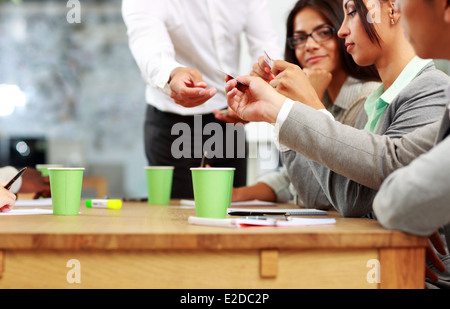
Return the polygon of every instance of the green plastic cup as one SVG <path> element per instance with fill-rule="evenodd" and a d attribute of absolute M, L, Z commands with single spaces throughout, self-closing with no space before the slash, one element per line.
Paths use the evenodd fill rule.
<path fill-rule="evenodd" d="M 147 183 L 148 199 L 148 204 L 153 205 L 168 205 L 170 202 L 172 188 L 172 184 L 174 168 L 173 166 L 145 166 Z"/>
<path fill-rule="evenodd" d="M 49 176 L 48 168 L 59 168 L 63 167 L 63 165 L 57 164 L 38 164 L 35 166 L 38 171 L 40 171 L 42 176 L 45 177 Z"/>
<path fill-rule="evenodd" d="M 231 201 L 234 174 L 235 168 L 191 168 L 196 214 L 197 217 L 213 218 L 226 218 L 227 213 L 227 209 L 230 205 Z"/>
<path fill-rule="evenodd" d="M 80 205 L 82 188 L 82 184 L 84 168 L 48 168 L 49 174 L 51 194 L 54 215 L 78 215 Z"/>

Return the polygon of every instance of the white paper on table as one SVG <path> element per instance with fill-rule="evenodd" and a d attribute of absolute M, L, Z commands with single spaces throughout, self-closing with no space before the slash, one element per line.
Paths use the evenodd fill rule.
<path fill-rule="evenodd" d="M 230 218 L 223 219 L 205 218 L 191 216 L 187 219 L 190 224 L 222 227 L 234 227 L 238 228 L 242 227 L 259 226 L 273 226 L 278 227 L 297 226 L 306 226 L 329 225 L 334 225 L 337 221 L 333 218 L 322 218 L 318 219 L 312 218 L 291 218 L 288 220 L 281 220 L 269 218 L 266 220 L 253 219 L 237 218 L 236 219 Z"/>
<path fill-rule="evenodd" d="M 232 215 L 243 215 L 247 216 L 258 215 L 294 215 L 298 216 L 315 215 L 325 215 L 328 213 L 324 210 L 304 208 L 274 209 L 271 208 L 269 209 L 253 209 L 231 208 L 231 207 L 227 209 L 227 214 Z"/>
<path fill-rule="evenodd" d="M 9 211 L 5 212 L 0 212 L 0 216 L 5 215 L 36 215 L 49 214 L 53 214 L 53 210 L 51 209 L 40 209 L 34 208 L 36 209 L 13 209 Z"/>
<path fill-rule="evenodd" d="M 51 198 L 43 198 L 39 199 L 22 199 L 24 200 L 19 199 L 15 201 L 14 207 L 20 207 L 25 206 L 29 207 L 30 206 L 35 207 L 52 206 L 52 202 Z"/>
<path fill-rule="evenodd" d="M 276 206 L 277 204 L 273 202 L 264 201 L 258 200 L 251 200 L 249 201 L 243 201 L 231 202 L 230 206 Z M 195 207 L 195 201 L 193 200 L 189 200 L 184 199 L 180 200 L 180 205 L 183 206 L 189 206 L 193 208 Z"/>

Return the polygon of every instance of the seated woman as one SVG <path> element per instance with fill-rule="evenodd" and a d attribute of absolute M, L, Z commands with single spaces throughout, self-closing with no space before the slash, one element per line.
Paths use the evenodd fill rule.
<path fill-rule="evenodd" d="M 354 126 L 361 111 L 366 99 L 380 84 L 378 74 L 374 66 L 364 67 L 357 66 L 351 56 L 347 53 L 343 40 L 337 37 L 337 30 L 340 26 L 344 18 L 340 0 L 328 1 L 299 0 L 294 6 L 287 19 L 287 24 L 285 54 L 285 60 L 301 67 L 308 76 L 327 110 L 331 112 L 337 121 L 348 125 Z M 290 184 L 290 178 L 284 166 L 280 171 L 267 174 L 260 178 L 255 185 L 243 187 L 233 188 L 232 201 L 249 200 L 254 199 L 281 202 L 288 202 L 296 192 Z M 290 175 L 303 183 L 299 191 L 300 201 L 306 200 L 319 207 L 323 204 L 330 206 L 325 196 L 318 194 L 321 190 L 320 185 L 312 174 L 307 172 L 308 164 L 302 155 L 297 155 L 295 169 Z M 251 75 L 261 76 L 270 82 L 272 75 L 264 70 L 263 59 L 255 64 Z M 296 99 L 296 92 L 295 78 L 289 83 L 289 88 L 283 89 L 281 93 L 292 99 Z M 365 125 L 365 117 L 359 117 L 360 125 Z"/>
<path fill-rule="evenodd" d="M 401 13 L 394 10 L 394 1 L 381 1 L 377 21 L 367 21 L 368 9 L 364 0 L 349 0 L 343 2 L 345 18 L 338 34 L 345 42 L 347 52 L 351 54 L 356 63 L 362 66 L 375 65 L 380 75 L 383 84 L 368 98 L 364 105 L 369 120 L 364 128 L 355 128 L 340 123 L 324 112 L 325 107 L 305 74 L 299 67 L 284 61 L 275 61 L 271 72 L 276 76 L 269 84 L 260 78 L 254 77 L 238 77 L 240 81 L 250 86 L 244 93 L 235 88 L 236 80 L 229 81 L 227 85 L 229 107 L 236 112 L 239 117 L 247 121 L 262 121 L 279 124 L 279 142 L 300 154 L 308 158 L 308 168 L 320 184 L 321 189 L 331 204 L 344 216 L 364 216 L 372 213 L 372 203 L 375 195 L 382 182 L 392 171 L 409 163 L 414 158 L 412 149 L 407 149 L 399 154 L 395 145 L 395 139 L 424 126 L 438 121 L 441 117 L 447 102 L 445 91 L 450 85 L 450 77 L 436 69 L 432 61 L 418 58 L 406 38 L 400 21 Z M 288 83 L 285 76 L 295 76 L 299 80 L 296 101 L 291 100 L 281 93 Z M 295 153 L 290 151 L 283 154 L 288 172 L 295 171 Z M 428 150 L 434 145 L 432 140 L 421 143 Z M 299 187 L 294 183 L 297 192 Z"/>

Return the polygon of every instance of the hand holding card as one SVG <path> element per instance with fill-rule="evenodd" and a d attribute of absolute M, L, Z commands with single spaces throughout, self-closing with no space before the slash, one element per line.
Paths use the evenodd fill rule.
<path fill-rule="evenodd" d="M 268 69 L 266 66 L 265 72 L 270 74 L 270 76 L 269 81 L 274 79 L 275 78 L 272 72 L 273 65 L 274 65 L 273 61 L 266 51 L 264 51 L 265 54 L 264 59 L 265 63 L 268 65 Z"/>
<path fill-rule="evenodd" d="M 237 87 L 240 91 L 244 92 L 248 86 L 247 84 L 241 82 L 236 78 L 231 75 L 219 70 L 221 73 L 225 75 L 225 81 L 228 82 L 230 80 L 236 79 L 237 83 Z"/>
<path fill-rule="evenodd" d="M 264 53 L 265 53 L 264 60 L 266 63 L 270 68 L 271 71 L 273 67 L 273 61 L 267 53 L 265 50 Z"/>

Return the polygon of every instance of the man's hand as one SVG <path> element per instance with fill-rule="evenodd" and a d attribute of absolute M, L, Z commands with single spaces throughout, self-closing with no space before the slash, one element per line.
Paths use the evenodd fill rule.
<path fill-rule="evenodd" d="M 217 91 L 214 87 L 207 89 L 207 84 L 203 81 L 202 74 L 198 70 L 191 68 L 179 67 L 172 71 L 169 85 L 171 92 L 171 97 L 175 103 L 179 104 L 185 107 L 194 107 L 203 104 L 217 93 Z"/>

